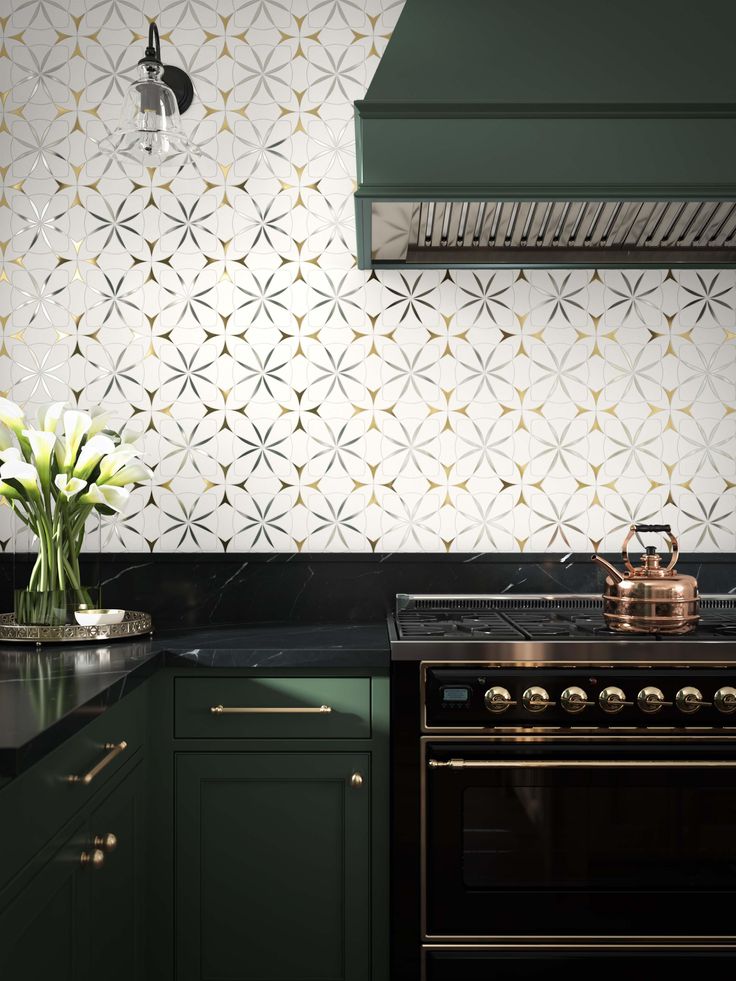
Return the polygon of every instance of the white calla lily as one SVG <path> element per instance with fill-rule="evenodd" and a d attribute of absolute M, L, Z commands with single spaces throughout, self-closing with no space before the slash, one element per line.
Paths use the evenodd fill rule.
<path fill-rule="evenodd" d="M 138 427 L 127 424 L 124 428 L 121 434 L 121 445 L 133 445 L 140 439 L 143 434 L 143 429 Z"/>
<path fill-rule="evenodd" d="M 13 435 L 11 431 L 4 423 L 0 423 L 0 451 L 13 447 Z"/>
<path fill-rule="evenodd" d="M 116 512 L 120 512 L 130 496 L 130 492 L 122 488 L 118 487 L 105 485 L 91 484 L 86 492 L 79 499 L 81 503 L 96 506 L 108 507 Z"/>
<path fill-rule="evenodd" d="M 66 406 L 66 402 L 55 402 L 40 408 L 37 415 L 37 428 L 46 432 L 55 433 Z"/>
<path fill-rule="evenodd" d="M 115 443 L 111 438 L 101 433 L 99 433 L 87 439 L 80 451 L 72 473 L 76 477 L 88 478 L 100 460 L 115 451 Z"/>
<path fill-rule="evenodd" d="M 57 466 L 61 472 L 65 470 L 64 461 L 66 457 L 67 450 L 66 439 L 62 436 L 57 436 L 57 439 L 55 449 L 55 454 Z"/>
<path fill-rule="evenodd" d="M 91 483 L 86 492 L 79 497 L 79 502 L 88 505 L 92 505 L 105 504 L 105 499 L 100 488 L 96 483 Z"/>
<path fill-rule="evenodd" d="M 15 403 L 5 398 L 0 398 L 0 421 L 19 437 L 22 430 L 25 426 L 25 415 L 22 409 Z"/>
<path fill-rule="evenodd" d="M 13 486 L 1 480 L 0 481 L 0 495 L 10 501 L 23 499 L 21 493 Z"/>
<path fill-rule="evenodd" d="M 107 483 L 113 475 L 133 460 L 140 456 L 140 451 L 133 446 L 121 444 L 100 461 L 100 475 L 98 479 L 98 484 Z"/>
<path fill-rule="evenodd" d="M 63 413 L 65 444 L 65 453 L 62 468 L 66 471 L 72 469 L 77 457 L 78 450 L 82 440 L 89 430 L 92 423 L 92 417 L 87 413 L 75 410 L 70 410 Z"/>
<path fill-rule="evenodd" d="M 59 491 L 61 496 L 68 500 L 70 500 L 82 491 L 88 485 L 85 480 L 75 477 L 70 477 L 67 474 L 61 473 L 56 475 L 55 480 L 55 485 Z"/>
<path fill-rule="evenodd" d="M 25 429 L 23 433 L 30 445 L 34 463 L 38 471 L 41 484 L 44 489 L 50 485 L 51 469 L 51 457 L 56 441 L 55 433 L 41 430 L 31 430 Z"/>
<path fill-rule="evenodd" d="M 130 496 L 130 491 L 124 488 L 111 485 L 104 485 L 99 488 L 104 498 L 106 506 L 118 513 L 122 511 Z"/>
<path fill-rule="evenodd" d="M 22 461 L 13 460 L 3 464 L 0 468 L 0 479 L 6 482 L 14 481 L 23 488 L 27 495 L 35 499 L 40 498 L 40 492 L 38 482 L 38 472 L 33 464 Z"/>
<path fill-rule="evenodd" d="M 89 438 L 105 430 L 110 419 L 110 412 L 99 407 L 95 407 L 91 412 L 91 424 L 87 434 Z"/>
<path fill-rule="evenodd" d="M 19 623 L 56 623 L 57 611 L 38 599 L 51 589 L 68 589 L 74 592 L 78 602 L 89 603 L 79 566 L 79 555 L 84 535 L 85 519 L 93 508 L 106 515 L 122 512 L 129 498 L 132 484 L 151 479 L 153 471 L 141 461 L 142 452 L 132 444 L 143 434 L 128 423 L 121 433 L 109 420 L 108 414 L 99 407 L 88 412 L 68 407 L 60 401 L 43 407 L 37 412 L 37 426 L 27 423 L 23 410 L 9 399 L 0 397 L 0 498 L 4 498 L 17 517 L 28 526 L 38 544 L 38 554 L 18 611 Z"/>
<path fill-rule="evenodd" d="M 140 460 L 132 460 L 116 472 L 104 483 L 108 485 L 121 487 L 131 483 L 140 483 L 148 480 L 152 478 L 153 474 L 150 468 Z"/>

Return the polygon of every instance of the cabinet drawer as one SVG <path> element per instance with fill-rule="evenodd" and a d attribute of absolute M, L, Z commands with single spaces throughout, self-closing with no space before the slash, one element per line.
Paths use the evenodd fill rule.
<path fill-rule="evenodd" d="M 97 718 L 0 791 L 0 887 L 11 880 L 63 826 L 142 746 L 144 738 L 144 706 L 139 692 L 135 692 Z"/>
<path fill-rule="evenodd" d="M 370 738 L 370 729 L 371 678 L 297 677 L 252 678 L 178 678 L 175 687 L 175 737 L 184 738 Z"/>

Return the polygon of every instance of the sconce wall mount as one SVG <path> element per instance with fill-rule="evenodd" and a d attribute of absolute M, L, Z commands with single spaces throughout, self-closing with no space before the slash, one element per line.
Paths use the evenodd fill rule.
<path fill-rule="evenodd" d="M 163 65 L 161 61 L 159 32 L 155 22 L 151 22 L 149 26 L 149 35 L 148 44 L 143 58 L 138 62 L 139 66 L 151 65 L 154 69 L 157 65 L 164 70 L 160 77 L 161 81 L 173 91 L 180 114 L 185 113 L 193 103 L 194 89 L 190 76 L 182 69 L 172 65 Z"/>

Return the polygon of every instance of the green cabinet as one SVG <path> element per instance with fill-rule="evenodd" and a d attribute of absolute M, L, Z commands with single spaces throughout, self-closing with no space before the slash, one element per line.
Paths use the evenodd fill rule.
<path fill-rule="evenodd" d="M 0 977 L 9 981 L 81 981 L 140 981 L 143 977 L 142 897 L 144 809 L 142 762 L 126 768 L 92 799 L 75 818 L 73 830 L 61 833 L 61 843 L 52 842 L 33 863 L 18 888 L 10 887 L 0 897 Z"/>
<path fill-rule="evenodd" d="M 20 981 L 75 981 L 86 976 L 85 939 L 77 924 L 85 877 L 91 872 L 80 864 L 80 856 L 85 847 L 84 829 L 79 826 L 53 853 L 30 883 L 0 914 L 0 977 Z"/>
<path fill-rule="evenodd" d="M 370 755 L 364 752 L 292 752 L 178 753 L 176 768 L 178 947 L 178 981 L 369 981 L 371 974 L 371 858 Z"/>
<path fill-rule="evenodd" d="M 346 669 L 342 671 L 217 671 L 164 669 L 21 775 L 0 787 L 0 980 L 13 981 L 387 981 L 388 773 L 388 673 Z"/>

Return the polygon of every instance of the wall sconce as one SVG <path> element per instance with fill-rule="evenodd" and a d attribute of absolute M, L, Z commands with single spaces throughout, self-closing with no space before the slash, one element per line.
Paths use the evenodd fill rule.
<path fill-rule="evenodd" d="M 156 22 L 150 22 L 148 43 L 144 56 L 138 63 L 139 78 L 132 84 L 126 95 L 117 129 L 100 143 L 100 148 L 108 153 L 133 159 L 148 166 L 157 166 L 167 159 L 179 154 L 193 155 L 197 150 L 182 130 L 180 117 L 192 104 L 194 93 L 193 84 L 188 74 L 178 67 L 162 64 L 160 54 L 160 39 Z"/>

